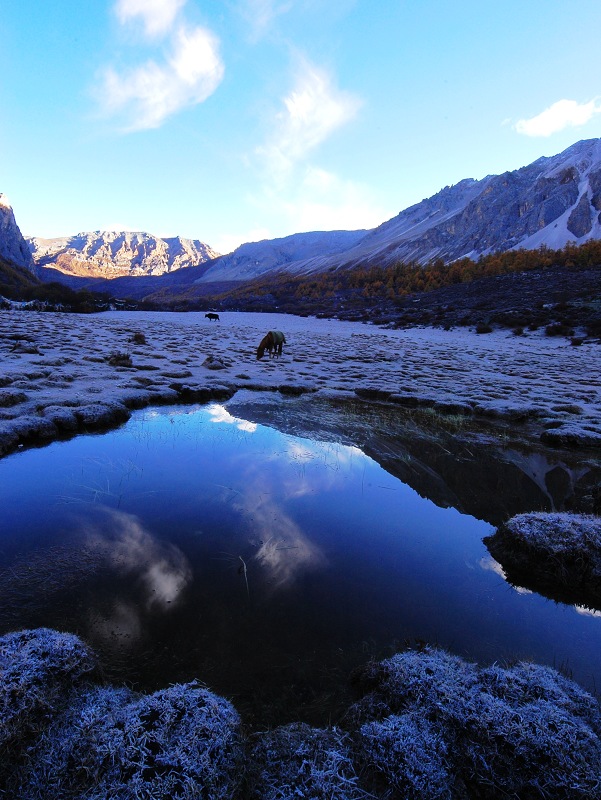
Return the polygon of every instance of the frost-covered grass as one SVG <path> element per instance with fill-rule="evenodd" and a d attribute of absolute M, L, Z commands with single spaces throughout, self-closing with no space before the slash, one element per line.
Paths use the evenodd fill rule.
<path fill-rule="evenodd" d="M 601 710 L 596 700 L 571 681 L 549 668 L 533 664 L 480 667 L 432 647 L 402 652 L 382 662 L 366 665 L 355 682 L 362 695 L 342 720 L 342 726 L 319 730 L 298 722 L 244 738 L 238 714 L 229 702 L 192 682 L 140 697 L 127 689 L 82 684 L 82 678 L 94 664 L 89 652 L 76 637 L 44 630 L 10 634 L 0 639 L 2 702 L 0 795 L 23 800 L 230 800 L 360 800 L 364 798 L 419 800 L 519 798 L 523 800 L 599 800 L 601 796 Z"/>
<path fill-rule="evenodd" d="M 362 754 L 372 770 L 376 771 L 380 778 L 381 791 L 385 794 L 394 791 L 407 800 L 441 800 L 452 797 L 452 778 L 447 769 L 448 745 L 435 726 L 418 712 L 389 716 L 383 720 L 366 723 L 360 730 Z"/>
<path fill-rule="evenodd" d="M 601 517 L 581 514 L 534 512 L 516 515 L 499 528 L 493 536 L 484 540 L 494 558 L 501 563 L 511 581 L 537 590 L 556 599 L 601 608 Z"/>
<path fill-rule="evenodd" d="M 505 528 L 517 544 L 550 556 L 567 557 L 576 557 L 586 555 L 591 559 L 598 560 L 601 567 L 601 517 L 566 513 L 533 512 L 516 515 L 505 524 Z"/>
<path fill-rule="evenodd" d="M 312 728 L 304 723 L 293 723 L 258 736 L 250 758 L 249 793 L 252 798 L 258 800 L 285 800 L 309 797 L 315 800 L 353 800 L 364 797 L 365 793 L 357 784 L 357 779 L 349 747 L 349 737 L 336 728 L 328 730 Z"/>
<path fill-rule="evenodd" d="M 7 770 L 11 769 L 14 761 L 22 757 L 24 744 L 39 735 L 56 713 L 68 703 L 73 692 L 96 668 L 96 657 L 78 637 L 48 629 L 40 629 L 10 633 L 0 638 L 0 786 Z"/>
<path fill-rule="evenodd" d="M 70 709 L 49 727 L 30 754 L 31 765 L 20 785 L 12 788 L 31 800 L 66 800 L 85 796 L 91 800 L 125 800 L 143 798 L 150 800 L 194 800 L 200 796 L 209 800 L 224 800 L 232 796 L 238 783 L 241 752 L 238 715 L 227 701 L 194 684 L 176 685 L 148 696 L 136 697 L 126 689 L 99 688 L 80 696 Z"/>
<path fill-rule="evenodd" d="M 483 669 L 429 646 L 421 651 L 408 651 L 364 670 L 363 683 L 371 691 L 349 711 L 350 728 L 359 728 L 357 756 L 383 796 L 414 798 L 476 797 L 563 798 L 567 800 L 601 797 L 601 714 L 597 702 L 576 685 L 549 668 L 520 663 L 506 670 L 496 665 Z"/>

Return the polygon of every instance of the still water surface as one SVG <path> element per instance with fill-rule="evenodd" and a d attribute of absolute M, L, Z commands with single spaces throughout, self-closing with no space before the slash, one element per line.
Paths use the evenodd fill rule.
<path fill-rule="evenodd" d="M 230 699 L 255 723 L 296 720 L 324 723 L 337 713 L 338 694 L 353 667 L 416 640 L 439 644 L 464 657 L 485 663 L 526 658 L 566 669 L 590 691 L 601 686 L 601 617 L 508 586 L 481 540 L 495 530 L 489 524 L 449 508 L 440 508 L 389 474 L 357 448 L 299 438 L 232 417 L 223 406 L 138 411 L 123 428 L 101 435 L 86 436 L 13 455 L 0 461 L 0 632 L 43 625 L 80 634 L 100 653 L 107 678 L 149 690 L 196 678 Z"/>

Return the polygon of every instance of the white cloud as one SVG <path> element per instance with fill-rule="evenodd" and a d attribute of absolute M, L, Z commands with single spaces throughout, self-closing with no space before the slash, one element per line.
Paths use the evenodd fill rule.
<path fill-rule="evenodd" d="M 343 180 L 332 172 L 309 163 L 309 157 L 330 137 L 343 126 L 353 120 L 361 106 L 361 99 L 350 92 L 340 89 L 331 74 L 300 58 L 293 89 L 282 99 L 281 110 L 274 117 L 271 127 L 273 131 L 266 143 L 255 151 L 263 166 L 262 191 L 253 197 L 253 201 L 264 217 L 269 217 L 281 237 L 297 231 L 362 229 L 374 227 L 393 215 L 378 207 L 367 187 L 351 180 Z"/>
<path fill-rule="evenodd" d="M 587 123 L 595 115 L 601 112 L 601 105 L 596 98 L 586 103 L 579 103 L 573 100 L 562 99 L 553 104 L 538 115 L 532 118 L 519 120 L 515 125 L 515 130 L 519 133 L 533 137 L 547 137 L 569 127 L 579 127 Z"/>
<path fill-rule="evenodd" d="M 133 19 L 141 18 L 147 36 L 154 37 L 165 33 L 170 30 L 180 9 L 184 6 L 187 0 L 117 0 L 115 7 L 115 12 L 120 22 L 124 24 Z"/>
<path fill-rule="evenodd" d="M 341 178 L 333 173 L 316 166 L 307 165 L 302 169 L 292 170 L 275 188 L 269 184 L 264 185 L 261 192 L 248 199 L 260 217 L 270 219 L 272 229 L 251 231 L 248 235 L 232 238 L 231 243 L 237 246 L 243 243 L 286 236 L 297 232 L 370 229 L 377 226 L 397 213 L 396 209 L 386 209 L 378 203 L 370 187 L 355 181 Z M 223 248 L 219 252 L 228 252 Z"/>
<path fill-rule="evenodd" d="M 118 72 L 110 67 L 104 70 L 100 87 L 96 93 L 105 116 L 118 118 L 125 132 L 159 127 L 170 116 L 182 109 L 203 102 L 213 93 L 222 80 L 224 69 L 219 53 L 219 43 L 215 36 L 205 28 L 199 27 L 188 29 L 181 27 L 171 36 L 171 54 L 160 64 L 153 60 L 124 72 Z"/>
<path fill-rule="evenodd" d="M 269 142 L 256 152 L 264 159 L 268 169 L 274 177 L 285 176 L 293 166 L 309 152 L 326 140 L 334 131 L 354 118 L 361 104 L 357 97 L 334 86 L 332 78 L 324 71 L 303 60 L 298 74 L 295 88 L 283 100 L 284 110 L 278 113 L 274 122 L 275 132 Z"/>

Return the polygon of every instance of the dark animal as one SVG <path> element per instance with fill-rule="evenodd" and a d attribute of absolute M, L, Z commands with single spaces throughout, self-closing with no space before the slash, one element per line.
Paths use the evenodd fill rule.
<path fill-rule="evenodd" d="M 269 353 L 269 357 L 279 357 L 282 353 L 283 345 L 286 341 L 284 334 L 280 331 L 269 331 L 261 341 L 257 349 L 257 359 L 261 359 L 266 351 Z"/>
<path fill-rule="evenodd" d="M 205 318 L 207 318 L 212 321 L 219 321 L 220 317 L 219 318 L 219 314 L 211 312 L 205 314 Z"/>

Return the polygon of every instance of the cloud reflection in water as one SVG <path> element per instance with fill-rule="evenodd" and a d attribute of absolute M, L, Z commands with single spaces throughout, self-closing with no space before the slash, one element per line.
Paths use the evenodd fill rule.
<path fill-rule="evenodd" d="M 305 535 L 298 525 L 286 514 L 278 503 L 269 499 L 261 501 L 253 507 L 249 497 L 248 504 L 243 511 L 252 517 L 255 534 L 263 543 L 253 559 L 265 570 L 274 589 L 281 589 L 293 583 L 302 572 L 323 568 L 328 563 L 321 549 Z"/>
<path fill-rule="evenodd" d="M 252 558 L 252 562 L 261 569 L 271 592 L 289 587 L 304 573 L 326 569 L 328 561 L 321 547 L 313 541 L 294 519 L 289 510 L 291 501 L 310 495 L 322 494 L 340 487 L 350 479 L 352 469 L 363 469 L 362 460 L 370 461 L 358 448 L 333 443 L 305 440 L 279 434 L 280 447 L 262 450 L 253 459 L 245 458 L 241 466 L 242 476 L 235 489 L 236 498 L 232 500 L 232 507 L 244 518 L 252 542 L 259 542 L 259 548 Z M 235 425 L 239 430 L 255 432 L 257 425 L 230 415 L 225 408 L 214 404 L 208 409 L 213 421 Z"/>
<path fill-rule="evenodd" d="M 225 407 L 215 404 L 211 404 L 207 410 L 211 418 L 211 421 L 215 423 L 225 423 L 235 425 L 239 430 L 250 433 L 254 433 L 257 429 L 257 424 L 249 421 L 234 417 L 229 413 Z"/>
<path fill-rule="evenodd" d="M 192 580 L 192 570 L 186 556 L 174 544 L 161 542 L 146 529 L 135 515 L 103 506 L 95 506 L 92 513 L 81 524 L 87 548 L 98 555 L 104 563 L 121 577 L 127 578 L 129 585 L 135 588 L 136 600 L 118 596 L 113 600 L 110 615 L 94 613 L 94 632 L 103 638 L 113 636 L 125 636 L 133 640 L 143 635 L 144 617 L 148 614 L 162 614 L 174 609 L 181 601 L 184 590 Z"/>
<path fill-rule="evenodd" d="M 512 588 L 519 594 L 533 594 L 533 592 L 527 588 L 515 585 L 508 581 L 507 575 L 501 564 L 490 556 L 487 556 L 480 559 L 479 566 L 486 571 L 491 571 L 498 575 Z"/>

